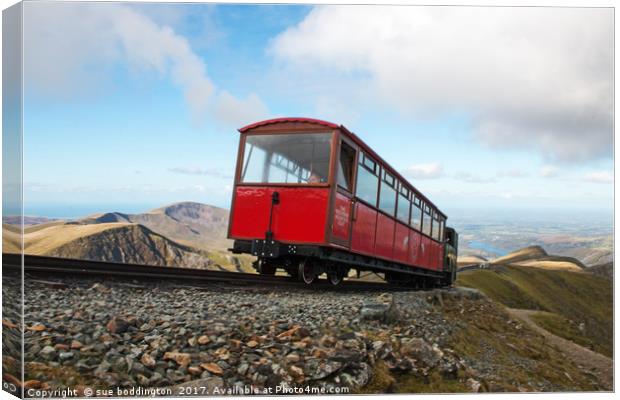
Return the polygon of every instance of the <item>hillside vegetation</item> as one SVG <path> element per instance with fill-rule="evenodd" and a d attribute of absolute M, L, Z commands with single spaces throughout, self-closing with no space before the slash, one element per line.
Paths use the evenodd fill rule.
<path fill-rule="evenodd" d="M 505 264 L 514 263 L 519 261 L 530 260 L 548 256 L 546 252 L 542 247 L 538 246 L 530 246 L 510 253 L 506 255 L 492 260 L 491 263 L 496 264 Z"/>
<path fill-rule="evenodd" d="M 16 226 L 4 223 L 2 225 L 3 251 L 5 253 L 21 253 L 21 230 L 19 226 Z"/>
<path fill-rule="evenodd" d="M 477 288 L 493 299 L 511 308 L 525 309 L 545 311 L 566 318 L 567 324 L 558 323 L 559 318 L 542 315 L 537 320 L 545 320 L 547 329 L 557 335 L 571 340 L 576 335 L 574 327 L 582 324 L 583 330 L 578 333 L 581 337 L 577 342 L 586 343 L 591 342 L 594 351 L 610 356 L 613 348 L 613 290 L 611 280 L 591 274 L 560 270 L 551 270 L 513 265 L 511 266 L 497 266 L 489 270 L 473 270 L 460 273 L 456 285 Z"/>
<path fill-rule="evenodd" d="M 570 270 L 576 272 L 581 271 L 587 267 L 582 262 L 575 258 L 571 257 L 550 255 L 540 246 L 529 246 L 493 260 L 490 263 L 494 265 L 517 265 L 556 270 Z"/>
<path fill-rule="evenodd" d="M 457 257 L 457 267 L 472 265 L 476 264 L 480 264 L 488 261 L 487 259 L 481 256 L 475 255 L 466 255 L 462 256 Z"/>
<path fill-rule="evenodd" d="M 203 250 L 224 250 L 232 244 L 226 237 L 229 212 L 227 210 L 209 205 L 192 202 L 182 202 L 173 204 L 143 213 L 137 214 L 127 214 L 116 212 L 112 212 L 93 215 L 76 221 L 81 224 L 126 223 L 133 223 L 140 224 L 159 234 L 179 243 Z"/>
<path fill-rule="evenodd" d="M 185 266 L 199 268 L 206 268 L 212 263 L 206 256 L 195 249 L 174 242 L 156 233 L 141 225 L 129 223 L 106 223 L 85 225 L 74 223 L 59 223 L 55 222 L 31 227 L 24 229 L 24 250 L 26 254 L 115 262 L 155 265 L 165 265 Z M 20 234 L 6 229 L 3 233 L 3 243 L 5 252 L 15 249 L 19 242 Z"/>
<path fill-rule="evenodd" d="M 103 261 L 153 265 L 230 270 L 240 272 L 255 272 L 251 265 L 251 258 L 246 256 L 232 256 L 226 251 L 231 242 L 225 238 L 228 216 L 227 210 L 199 203 L 177 203 L 141 214 L 127 214 L 116 212 L 102 213 L 71 221 L 41 219 L 42 223 L 24 227 L 24 250 L 26 254 L 51 256 Z M 19 253 L 21 245 L 20 227 L 4 223 L 3 228 L 3 251 L 9 253 Z"/>
<path fill-rule="evenodd" d="M 599 264 L 588 267 L 588 272 L 604 277 L 611 279 L 613 279 L 614 271 L 613 272 L 614 263 L 612 262 L 606 262 L 608 263 Z"/>

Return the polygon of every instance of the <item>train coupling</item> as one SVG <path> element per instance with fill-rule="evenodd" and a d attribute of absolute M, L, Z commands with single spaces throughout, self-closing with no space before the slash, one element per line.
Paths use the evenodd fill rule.
<path fill-rule="evenodd" d="M 274 240 L 266 239 L 256 239 L 252 241 L 252 247 L 251 252 L 254 256 L 266 258 L 278 258 L 283 255 L 288 256 L 297 255 L 297 246 L 295 245 L 284 244 Z"/>

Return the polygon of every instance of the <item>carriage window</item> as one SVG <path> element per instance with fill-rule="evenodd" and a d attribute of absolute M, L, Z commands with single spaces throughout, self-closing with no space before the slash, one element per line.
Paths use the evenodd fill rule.
<path fill-rule="evenodd" d="M 444 233 L 445 219 L 442 218 L 439 223 L 439 239 L 437 240 L 443 241 L 444 239 Z"/>
<path fill-rule="evenodd" d="M 310 134 L 284 134 L 262 135 L 247 135 L 244 153 L 244 162 L 240 181 L 247 183 L 297 183 L 301 184 L 328 183 L 331 139 L 331 133 L 314 133 Z"/>
<path fill-rule="evenodd" d="M 430 207 L 427 205 L 425 205 L 425 210 L 423 214 L 422 230 L 422 234 L 423 233 L 430 236 L 431 234 L 431 222 Z"/>
<path fill-rule="evenodd" d="M 408 196 L 409 191 L 401 185 L 401 189 L 398 196 L 397 213 L 397 217 L 401 222 L 408 223 L 409 219 L 409 214 L 411 206 L 411 203 Z"/>
<path fill-rule="evenodd" d="M 432 228 L 431 237 L 436 240 L 439 240 L 439 217 L 437 213 L 435 211 L 433 214 L 433 221 Z"/>
<path fill-rule="evenodd" d="M 376 166 L 373 161 L 369 159 L 365 154 L 363 157 L 363 162 L 359 164 L 357 174 L 356 196 L 360 199 L 372 205 L 373 207 L 376 206 L 377 200 L 378 182 L 379 178 L 375 172 L 375 168 Z M 369 165 L 366 160 L 370 160 L 372 166 L 372 170 L 365 166 Z"/>
<path fill-rule="evenodd" d="M 353 185 L 353 181 L 352 183 L 353 176 L 352 176 L 355 159 L 355 150 L 350 146 L 343 142 L 341 142 L 340 156 L 338 164 L 337 181 L 338 185 L 347 190 L 351 192 Z"/>
<path fill-rule="evenodd" d="M 368 169 L 374 173 L 377 173 L 376 164 L 370 157 L 365 154 L 363 154 L 363 165 L 367 167 Z"/>
<path fill-rule="evenodd" d="M 416 198 L 413 205 L 412 206 L 411 217 L 410 226 L 415 229 L 419 231 L 421 230 L 421 220 L 422 212 L 419 206 L 420 202 L 420 198 Z"/>
<path fill-rule="evenodd" d="M 379 208 L 393 217 L 395 215 L 396 203 L 396 190 L 394 187 L 395 181 L 393 176 L 386 172 L 382 175 L 384 176 L 381 183 L 381 187 L 379 203 Z"/>

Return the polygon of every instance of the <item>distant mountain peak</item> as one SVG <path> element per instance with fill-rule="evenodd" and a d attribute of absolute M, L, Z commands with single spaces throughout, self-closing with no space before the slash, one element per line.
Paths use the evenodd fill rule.
<path fill-rule="evenodd" d="M 151 212 L 171 210 L 188 209 L 202 209 L 215 210 L 219 210 L 223 212 L 229 212 L 226 209 L 208 204 L 190 201 L 179 202 L 173 203 L 151 210 Z"/>

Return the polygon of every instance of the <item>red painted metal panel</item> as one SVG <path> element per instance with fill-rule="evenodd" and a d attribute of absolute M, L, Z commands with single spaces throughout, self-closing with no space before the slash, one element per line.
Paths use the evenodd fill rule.
<path fill-rule="evenodd" d="M 420 266 L 421 262 L 420 255 L 421 234 L 411 228 L 409 231 L 410 240 L 409 238 L 409 254 L 408 263 L 416 266 Z"/>
<path fill-rule="evenodd" d="M 394 243 L 393 256 L 395 260 L 404 263 L 408 263 L 409 261 L 408 257 L 409 247 L 409 227 L 397 222 L 395 232 Z"/>
<path fill-rule="evenodd" d="M 394 232 L 395 228 L 395 220 L 381 213 L 379 213 L 377 219 L 377 225 L 375 245 L 375 255 L 382 258 L 393 259 Z"/>
<path fill-rule="evenodd" d="M 377 211 L 358 201 L 355 205 L 351 244 L 351 250 L 367 254 L 374 254 L 376 224 L 377 218 Z"/>
<path fill-rule="evenodd" d="M 430 243 L 431 249 L 428 266 L 429 268 L 434 270 L 437 269 L 437 243 L 436 243 L 431 240 Z"/>
<path fill-rule="evenodd" d="M 264 239 L 268 226 L 272 192 L 279 191 L 280 203 L 274 206 L 272 225 L 274 239 L 285 242 L 298 242 L 321 243 L 325 241 L 325 226 L 328 204 L 329 188 L 269 187 L 248 187 L 238 186 L 236 190 L 236 195 L 231 216 L 231 237 L 235 239 Z"/>
<path fill-rule="evenodd" d="M 431 254 L 429 268 L 434 270 L 436 269 L 437 257 L 438 251 L 437 246 L 435 242 L 431 241 L 431 250 L 432 248 Z"/>
<path fill-rule="evenodd" d="M 348 242 L 350 233 L 351 209 L 351 201 L 349 197 L 337 192 L 335 197 L 333 221 L 332 224 L 332 235 Z"/>
<path fill-rule="evenodd" d="M 439 270 L 440 268 L 439 269 L 440 262 L 439 264 L 440 256 L 440 244 L 434 241 L 432 241 L 433 247 L 433 256 L 431 266 L 431 268 L 435 270 Z"/>
<path fill-rule="evenodd" d="M 422 234 L 421 243 L 421 260 L 420 266 L 424 268 L 430 268 L 431 263 L 431 259 L 432 249 L 431 239 L 423 235 Z"/>
<path fill-rule="evenodd" d="M 436 266 L 438 271 L 442 271 L 443 269 L 444 250 L 444 246 L 442 243 L 438 243 L 437 246 L 437 262 Z"/>

